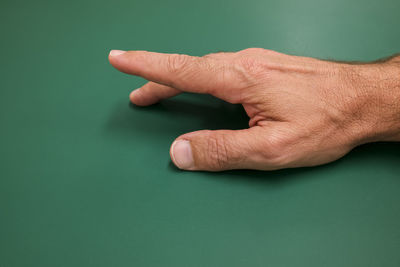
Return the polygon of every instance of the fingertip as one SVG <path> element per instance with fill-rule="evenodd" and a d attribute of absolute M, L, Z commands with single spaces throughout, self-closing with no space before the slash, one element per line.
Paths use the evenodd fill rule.
<path fill-rule="evenodd" d="M 125 53 L 127 52 L 123 50 L 111 50 L 109 53 L 109 57 L 116 57 Z"/>
<path fill-rule="evenodd" d="M 149 96 L 144 96 L 142 91 L 139 88 L 132 91 L 129 96 L 131 102 L 136 105 L 139 106 L 147 106 L 156 103 L 156 101 L 155 100 L 148 97 Z"/>
<path fill-rule="evenodd" d="M 112 50 L 109 52 L 108 59 L 109 61 L 115 68 L 120 69 L 120 65 L 119 67 L 121 61 L 117 59 L 121 59 L 121 57 L 119 57 L 128 51 L 118 50 Z"/>
<path fill-rule="evenodd" d="M 138 105 L 140 106 L 141 104 L 140 98 L 140 94 L 139 89 L 136 89 L 132 91 L 129 96 L 130 100 L 133 104 Z"/>

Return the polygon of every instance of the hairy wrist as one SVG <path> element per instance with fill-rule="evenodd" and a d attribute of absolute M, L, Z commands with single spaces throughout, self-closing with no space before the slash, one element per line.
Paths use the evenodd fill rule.
<path fill-rule="evenodd" d="M 388 58 L 388 59 L 367 64 L 353 64 L 346 67 L 349 84 L 353 105 L 352 109 L 353 121 L 358 130 L 356 131 L 355 142 L 359 144 L 380 141 L 400 141 L 400 56 Z"/>

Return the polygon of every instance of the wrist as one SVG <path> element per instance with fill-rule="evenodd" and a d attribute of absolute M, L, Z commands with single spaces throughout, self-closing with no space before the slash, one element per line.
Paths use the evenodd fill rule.
<path fill-rule="evenodd" d="M 354 139 L 357 144 L 381 141 L 400 141 L 400 57 L 394 57 L 384 62 L 378 62 L 369 64 L 349 65 L 348 75 L 351 75 L 349 86 L 353 100 L 349 102 L 355 102 L 352 108 L 353 118 L 353 122 L 356 128 Z"/>

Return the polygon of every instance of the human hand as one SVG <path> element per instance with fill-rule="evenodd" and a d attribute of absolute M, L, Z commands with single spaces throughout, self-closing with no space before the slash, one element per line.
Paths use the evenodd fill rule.
<path fill-rule="evenodd" d="M 387 94 L 388 88 L 396 88 L 400 83 L 399 58 L 394 58 L 385 62 L 369 64 L 354 64 L 326 61 L 304 57 L 293 56 L 259 48 L 250 48 L 238 52 L 216 53 L 200 57 L 172 54 L 165 54 L 142 51 L 124 51 L 114 50 L 110 52 L 109 61 L 114 67 L 123 72 L 143 77 L 151 81 L 131 93 L 130 98 L 133 103 L 140 106 L 150 105 L 183 92 L 192 92 L 212 95 L 233 104 L 242 104 L 249 118 L 249 128 L 241 130 L 204 130 L 188 133 L 178 137 L 172 144 L 170 151 L 171 159 L 178 168 L 189 170 L 201 170 L 218 171 L 232 169 L 251 169 L 266 170 L 319 165 L 333 161 L 343 156 L 356 146 L 368 142 L 383 140 L 399 140 L 400 127 L 399 96 L 397 91 L 394 97 Z M 398 108 L 395 113 L 393 107 Z"/>

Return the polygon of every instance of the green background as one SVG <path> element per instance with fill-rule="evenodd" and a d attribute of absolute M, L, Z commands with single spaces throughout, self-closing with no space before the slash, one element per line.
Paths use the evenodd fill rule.
<path fill-rule="evenodd" d="M 217 51 L 235 51 L 250 47 L 262 47 L 292 54 L 344 60 L 374 60 L 400 51 L 400 1 L 322 0 L 175 1 L 136 1 L 56 1 L 0 0 L 1 65 L 0 73 L 0 267 L 29 266 L 51 267 L 64 266 L 275 266 L 342 266 L 400 266 L 400 143 L 370 144 L 357 148 L 339 161 L 324 166 L 268 172 L 248 171 L 233 171 L 217 173 L 178 171 L 169 160 L 169 147 L 174 138 L 186 132 L 202 129 L 242 128 L 247 126 L 247 119 L 241 107 L 228 104 L 207 96 L 182 95 L 147 108 L 129 106 L 128 92 L 144 83 L 143 79 L 119 73 L 109 65 L 107 58 L 110 49 L 143 50 L 201 55 Z"/>

